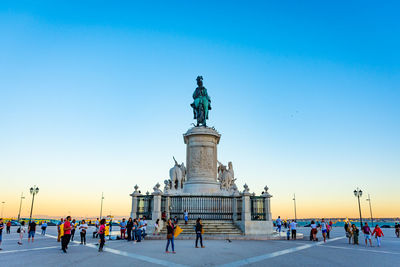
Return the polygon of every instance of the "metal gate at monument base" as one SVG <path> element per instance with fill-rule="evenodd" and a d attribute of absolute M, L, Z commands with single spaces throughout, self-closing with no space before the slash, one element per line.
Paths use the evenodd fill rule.
<path fill-rule="evenodd" d="M 250 199 L 251 216 L 251 220 L 263 221 L 266 220 L 266 214 L 264 205 L 265 201 L 266 200 L 262 197 L 258 196 L 251 196 Z"/>
<path fill-rule="evenodd" d="M 184 211 L 186 210 L 188 213 L 189 220 L 195 220 L 199 218 L 203 220 L 233 220 L 235 213 L 237 220 L 241 219 L 241 197 L 217 196 L 170 196 L 170 204 L 169 209 L 171 218 L 177 217 L 179 219 L 184 219 Z M 163 197 L 165 199 L 161 206 L 164 208 L 167 208 L 167 197 Z"/>
<path fill-rule="evenodd" d="M 152 212 L 154 204 L 153 197 L 153 195 L 148 195 L 144 196 L 141 196 L 137 197 L 137 217 L 141 218 L 145 215 L 147 219 L 150 220 L 152 219 Z"/>

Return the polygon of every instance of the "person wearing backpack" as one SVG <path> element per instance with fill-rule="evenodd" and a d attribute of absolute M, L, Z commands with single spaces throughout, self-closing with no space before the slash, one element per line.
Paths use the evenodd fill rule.
<path fill-rule="evenodd" d="M 354 223 L 353 225 L 352 223 L 352 228 L 353 244 L 355 245 L 359 245 L 359 230 Z"/>
<path fill-rule="evenodd" d="M 42 231 L 41 234 L 43 235 L 47 234 L 46 233 L 47 226 L 48 226 L 46 221 L 44 221 L 41 226 Z"/>
<path fill-rule="evenodd" d="M 26 232 L 25 221 L 23 221 L 22 220 L 21 225 L 17 230 L 17 233 L 19 233 L 19 239 L 18 244 L 21 245 L 22 245 L 22 241 L 24 233 Z"/>

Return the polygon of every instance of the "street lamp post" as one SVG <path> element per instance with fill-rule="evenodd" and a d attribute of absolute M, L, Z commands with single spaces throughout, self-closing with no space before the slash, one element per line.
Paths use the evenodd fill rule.
<path fill-rule="evenodd" d="M 359 212 L 360 216 L 360 225 L 361 229 L 363 227 L 362 224 L 362 217 L 361 210 L 360 199 L 362 196 L 362 190 L 357 187 L 357 188 L 358 189 L 354 190 L 354 194 L 358 199 Z"/>
<path fill-rule="evenodd" d="M 25 197 L 23 197 L 23 193 L 21 193 L 20 202 L 19 210 L 18 215 L 18 222 L 20 219 L 21 210 L 22 204 L 22 199 L 25 199 Z"/>
<path fill-rule="evenodd" d="M 3 214 L 5 201 L 0 202 L 2 203 L 1 217 L 2 218 L 3 218 Z"/>
<path fill-rule="evenodd" d="M 369 193 L 368 195 L 368 199 L 367 200 L 369 203 L 370 212 L 371 216 L 371 220 L 372 228 L 374 226 L 373 223 L 373 217 L 372 212 L 371 201 Z"/>
<path fill-rule="evenodd" d="M 297 217 L 296 206 L 296 198 L 294 193 L 294 198 L 293 199 L 294 203 L 294 207 L 295 221 L 297 221 Z"/>
<path fill-rule="evenodd" d="M 29 222 L 31 222 L 33 209 L 34 199 L 36 194 L 38 194 L 39 190 L 39 189 L 35 184 L 35 186 L 30 188 L 30 194 L 32 194 L 32 201 L 30 213 L 30 217 Z"/>
<path fill-rule="evenodd" d="M 101 204 L 100 217 L 100 221 L 102 218 L 102 214 L 103 202 L 104 196 L 102 191 Z"/>

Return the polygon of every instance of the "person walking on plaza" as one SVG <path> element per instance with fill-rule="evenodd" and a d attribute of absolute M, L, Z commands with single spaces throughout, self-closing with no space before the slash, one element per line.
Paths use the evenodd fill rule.
<path fill-rule="evenodd" d="M 200 244 L 203 249 L 206 246 L 203 246 L 202 236 L 203 232 L 203 227 L 202 223 L 201 218 L 198 218 L 196 221 L 195 230 L 196 234 L 196 238 L 195 247 L 198 248 L 198 241 L 200 238 Z"/>
<path fill-rule="evenodd" d="M 128 219 L 127 226 L 127 236 L 128 234 L 127 240 L 128 242 L 132 240 L 132 236 L 133 222 L 132 218 L 131 217 Z"/>
<path fill-rule="evenodd" d="M 46 234 L 46 230 L 48 225 L 46 221 L 44 221 L 41 226 L 41 231 L 42 229 L 41 235 L 45 235 Z"/>
<path fill-rule="evenodd" d="M 398 239 L 400 236 L 400 223 L 396 223 L 395 226 L 395 234 L 397 237 Z"/>
<path fill-rule="evenodd" d="M 279 215 L 278 218 L 276 221 L 277 230 L 280 234 L 282 225 L 282 221 Z"/>
<path fill-rule="evenodd" d="M 74 241 L 74 235 L 76 230 L 77 224 L 74 218 L 71 223 L 71 229 L 72 227 L 71 232 L 71 241 Z"/>
<path fill-rule="evenodd" d="M 22 225 L 18 228 L 17 233 L 19 233 L 19 239 L 18 244 L 21 245 L 22 245 L 23 236 L 26 231 L 25 222 L 26 221 L 22 221 L 21 224 Z"/>
<path fill-rule="evenodd" d="M 11 222 L 10 220 L 9 220 L 6 225 L 6 233 L 9 234 L 10 234 Z"/>
<path fill-rule="evenodd" d="M 167 238 L 166 253 L 169 253 L 169 245 L 171 244 L 172 249 L 172 253 L 176 253 L 174 249 L 174 234 L 175 226 L 172 222 L 171 219 L 168 219 L 167 224 Z"/>
<path fill-rule="evenodd" d="M 311 222 L 311 229 L 312 241 L 318 241 L 317 236 L 318 231 L 317 226 L 317 225 L 313 219 Z"/>
<path fill-rule="evenodd" d="M 375 227 L 373 233 L 372 231 L 372 235 L 373 237 L 375 233 L 375 237 L 377 241 L 377 246 L 380 247 L 381 243 L 381 237 L 385 236 L 384 235 L 381 229 L 378 224 Z"/>
<path fill-rule="evenodd" d="M 36 223 L 33 219 L 29 224 L 28 229 L 28 243 L 30 242 L 30 238 L 32 238 L 32 242 L 34 242 L 34 240 L 36 229 Z"/>
<path fill-rule="evenodd" d="M 289 228 L 291 232 L 292 240 L 296 240 L 296 232 L 297 224 L 295 220 L 291 220 L 293 221 L 289 224 Z"/>
<path fill-rule="evenodd" d="M 62 237 L 61 238 L 62 251 L 65 253 L 67 253 L 68 245 L 70 241 L 71 235 L 72 226 L 71 225 L 71 217 L 69 216 L 68 215 L 65 221 L 64 220 L 63 229 L 64 233 Z"/>
<path fill-rule="evenodd" d="M 326 242 L 327 228 L 327 224 L 324 219 L 324 217 L 321 222 L 320 227 L 324 241 L 325 242 Z"/>
<path fill-rule="evenodd" d="M 85 221 L 86 220 L 82 220 L 80 225 L 78 229 L 79 229 L 80 232 L 81 242 L 80 244 L 82 245 L 82 244 L 86 245 L 86 234 L 88 227 L 88 226 Z"/>
<path fill-rule="evenodd" d="M 61 240 L 61 231 L 60 226 L 64 223 L 64 219 L 62 218 L 61 218 L 59 223 L 57 225 L 57 229 L 58 233 L 57 242 L 60 242 Z"/>
<path fill-rule="evenodd" d="M 98 232 L 100 239 L 99 252 L 103 252 L 103 248 L 105 243 L 105 228 L 106 220 L 103 218 L 100 222 L 99 230 Z"/>
<path fill-rule="evenodd" d="M 3 219 L 1 217 L 0 220 L 0 250 L 2 250 L 1 246 L 2 240 L 2 235 L 4 227 Z"/>
<path fill-rule="evenodd" d="M 188 224 L 188 215 L 189 215 L 186 209 L 184 211 L 184 216 L 185 224 Z"/>
<path fill-rule="evenodd" d="M 371 232 L 369 225 L 368 227 L 368 222 L 367 224 L 366 222 L 362 228 L 362 232 L 364 233 L 365 241 L 366 246 L 368 246 L 368 239 L 371 247 L 372 247 Z"/>
<path fill-rule="evenodd" d="M 97 218 L 95 222 L 95 227 L 96 231 L 94 235 L 95 239 L 96 238 L 98 237 L 99 225 L 100 225 L 99 218 Z"/>
<path fill-rule="evenodd" d="M 126 224 L 125 218 L 123 218 L 120 224 L 120 236 L 122 240 L 126 238 L 126 235 L 125 237 L 127 222 Z"/>
<path fill-rule="evenodd" d="M 359 230 L 355 224 L 352 224 L 352 228 L 353 244 L 355 245 L 359 245 Z"/>

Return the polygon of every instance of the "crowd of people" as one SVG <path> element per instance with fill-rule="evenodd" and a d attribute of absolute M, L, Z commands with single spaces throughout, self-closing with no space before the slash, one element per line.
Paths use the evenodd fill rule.
<path fill-rule="evenodd" d="M 65 219 L 61 218 L 57 225 L 57 241 L 61 243 L 61 250 L 65 253 L 67 253 L 69 243 L 74 240 L 76 229 L 80 234 L 80 245 L 86 245 L 86 235 L 89 230 L 89 225 L 94 225 L 93 232 L 93 238 L 98 239 L 99 252 L 103 252 L 104 245 L 107 237 L 111 238 L 111 234 L 113 222 L 97 218 L 94 222 L 90 221 L 88 223 L 84 220 L 78 221 L 68 216 Z M 141 242 L 146 238 L 148 225 L 146 215 L 141 218 L 128 218 L 128 221 L 124 218 L 118 223 L 120 230 L 116 239 L 125 240 L 128 242 Z M 154 224 L 153 235 L 160 235 L 163 224 L 165 224 L 167 242 L 165 251 L 169 254 L 169 247 L 171 246 L 171 252 L 175 253 L 174 239 L 182 230 L 178 225 L 178 220 L 177 216 L 167 220 L 162 215 L 161 222 L 158 218 Z M 330 238 L 330 233 L 333 228 L 333 222 L 323 220 L 317 221 L 312 220 L 310 224 L 310 241 L 318 241 L 317 235 L 320 230 L 324 242 Z M 377 224 L 372 231 L 367 222 L 360 228 L 364 236 L 365 246 L 372 245 L 372 237 L 375 237 L 378 247 L 381 246 L 382 238 L 384 235 L 382 230 Z M 21 221 L 20 226 L 16 229 L 19 235 L 18 244 L 22 245 L 24 234 L 27 233 L 27 242 L 34 242 L 36 233 L 37 223 L 33 220 L 26 226 L 25 221 Z M 287 240 L 296 240 L 298 223 L 294 220 L 282 220 L 279 215 L 275 223 L 277 232 L 281 232 L 283 227 L 287 229 Z M 344 225 L 345 233 L 348 240 L 349 244 L 359 245 L 359 239 L 360 231 L 356 225 L 346 221 Z M 202 235 L 204 234 L 203 223 L 199 217 L 194 226 L 194 231 L 196 235 L 195 245 L 196 249 L 200 240 L 200 246 L 204 248 Z M 9 235 L 11 231 L 11 221 L 4 223 L 0 217 L 0 251 L 1 248 L 3 228 Z M 48 226 L 47 222 L 43 221 L 40 226 L 42 236 L 46 235 L 46 231 Z M 395 235 L 400 239 L 400 223 L 395 223 Z M 183 216 L 185 224 L 188 224 L 188 213 L 185 209 Z"/>
<path fill-rule="evenodd" d="M 372 237 L 375 237 L 377 244 L 378 247 L 382 246 L 381 245 L 381 240 L 384 235 L 382 231 L 382 230 L 378 224 L 376 224 L 372 232 L 371 229 L 368 224 L 369 223 L 364 223 L 364 224 L 361 230 L 364 236 L 365 244 L 367 246 L 368 246 L 368 242 L 372 248 Z M 351 224 L 348 222 L 349 223 L 345 223 L 344 227 L 346 235 L 347 239 L 348 237 L 349 244 L 359 245 L 359 237 L 360 231 L 356 225 L 355 224 Z M 395 226 L 395 231 L 397 237 L 398 228 L 400 227 L 400 226 Z"/>
<path fill-rule="evenodd" d="M 321 222 L 312 220 L 310 224 L 310 241 L 318 241 L 317 235 L 320 230 L 324 243 L 330 238 L 330 234 L 333 228 L 333 221 L 326 222 L 323 218 Z M 365 225 L 360 229 L 364 236 L 365 245 L 368 246 L 368 244 L 372 247 L 372 237 L 375 237 L 378 248 L 381 246 L 382 238 L 384 235 L 382 230 L 377 223 L 372 231 L 367 222 L 363 224 Z M 283 221 L 279 215 L 276 221 L 275 220 L 276 231 L 280 233 L 282 231 L 282 227 L 287 228 L 287 240 L 296 240 L 297 221 L 293 220 L 287 220 Z M 344 225 L 345 233 L 348 240 L 349 244 L 359 245 L 359 239 L 360 231 L 356 224 L 351 224 L 348 220 Z M 395 223 L 395 234 L 397 238 L 400 238 L 400 223 Z"/>

